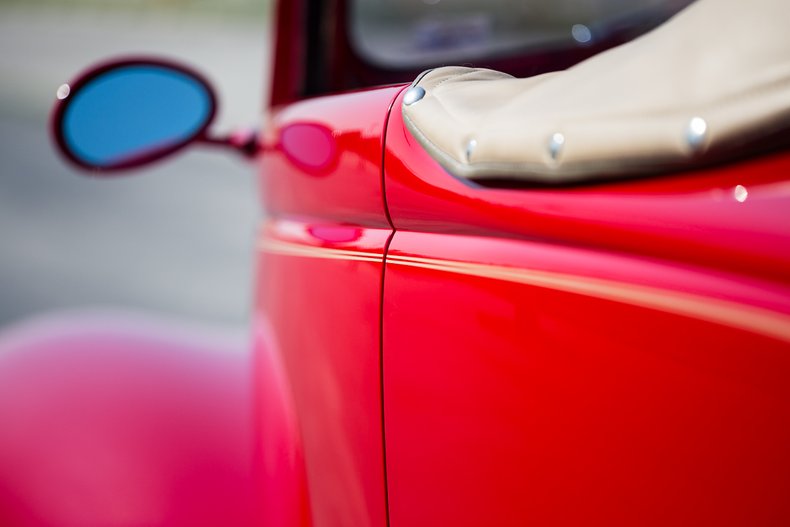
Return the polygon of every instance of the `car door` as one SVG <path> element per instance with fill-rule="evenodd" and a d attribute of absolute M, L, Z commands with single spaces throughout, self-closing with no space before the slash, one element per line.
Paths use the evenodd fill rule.
<path fill-rule="evenodd" d="M 790 155 L 786 151 L 718 167 L 647 179 L 555 188 L 503 184 L 484 186 L 454 177 L 439 165 L 403 125 L 401 94 L 389 119 L 384 170 L 387 205 L 395 230 L 386 258 L 382 325 L 384 413 L 390 523 L 393 527 L 431 525 L 641 525 L 777 523 L 790 517 L 785 491 L 790 483 L 790 393 L 785 380 L 790 367 L 790 309 L 788 233 L 784 219 L 790 200 Z"/>

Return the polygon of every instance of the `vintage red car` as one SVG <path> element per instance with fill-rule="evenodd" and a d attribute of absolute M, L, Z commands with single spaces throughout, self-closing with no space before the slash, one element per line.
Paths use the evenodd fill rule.
<path fill-rule="evenodd" d="M 267 121 L 260 134 L 211 135 L 215 92 L 197 72 L 168 61 L 141 57 L 108 62 L 61 89 L 54 116 L 55 139 L 67 158 L 97 176 L 110 176 L 203 142 L 230 147 L 257 162 L 265 217 L 258 232 L 252 359 L 228 342 L 139 320 L 71 320 L 17 332 L 0 340 L 0 518 L 4 525 L 283 525 L 404 527 L 447 525 L 777 525 L 790 523 L 790 48 L 783 0 L 535 2 L 401 2 L 290 0 L 278 3 L 273 81 Z"/>

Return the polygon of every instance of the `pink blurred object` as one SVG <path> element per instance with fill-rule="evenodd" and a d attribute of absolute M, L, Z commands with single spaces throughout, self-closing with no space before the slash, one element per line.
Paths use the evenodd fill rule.
<path fill-rule="evenodd" d="M 129 314 L 84 313 L 47 316 L 4 330 L 0 343 L 0 525 L 38 525 L 81 526 L 92 525 L 260 525 L 260 476 L 255 432 L 252 358 L 245 338 Z"/>

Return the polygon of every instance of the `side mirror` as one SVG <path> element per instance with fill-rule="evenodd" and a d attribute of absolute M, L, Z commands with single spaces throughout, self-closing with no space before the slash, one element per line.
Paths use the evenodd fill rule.
<path fill-rule="evenodd" d="M 239 140 L 209 138 L 206 132 L 216 113 L 216 98 L 212 87 L 200 74 L 176 63 L 155 59 L 135 59 L 110 62 L 90 70 L 71 85 L 65 84 L 58 89 L 58 97 L 53 116 L 53 130 L 56 143 L 65 157 L 80 167 L 94 171 L 112 171 L 132 168 L 157 160 L 175 152 L 196 141 L 226 144 L 242 150 L 252 148 L 249 144 L 237 144 Z"/>

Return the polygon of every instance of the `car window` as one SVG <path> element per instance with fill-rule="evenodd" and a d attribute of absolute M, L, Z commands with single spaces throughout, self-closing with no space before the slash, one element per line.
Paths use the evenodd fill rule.
<path fill-rule="evenodd" d="M 596 45 L 626 34 L 630 38 L 659 24 L 693 0 L 352 0 L 350 12 L 351 45 L 363 59 L 384 68 L 401 69 L 455 62 L 505 57 L 571 47 Z"/>

